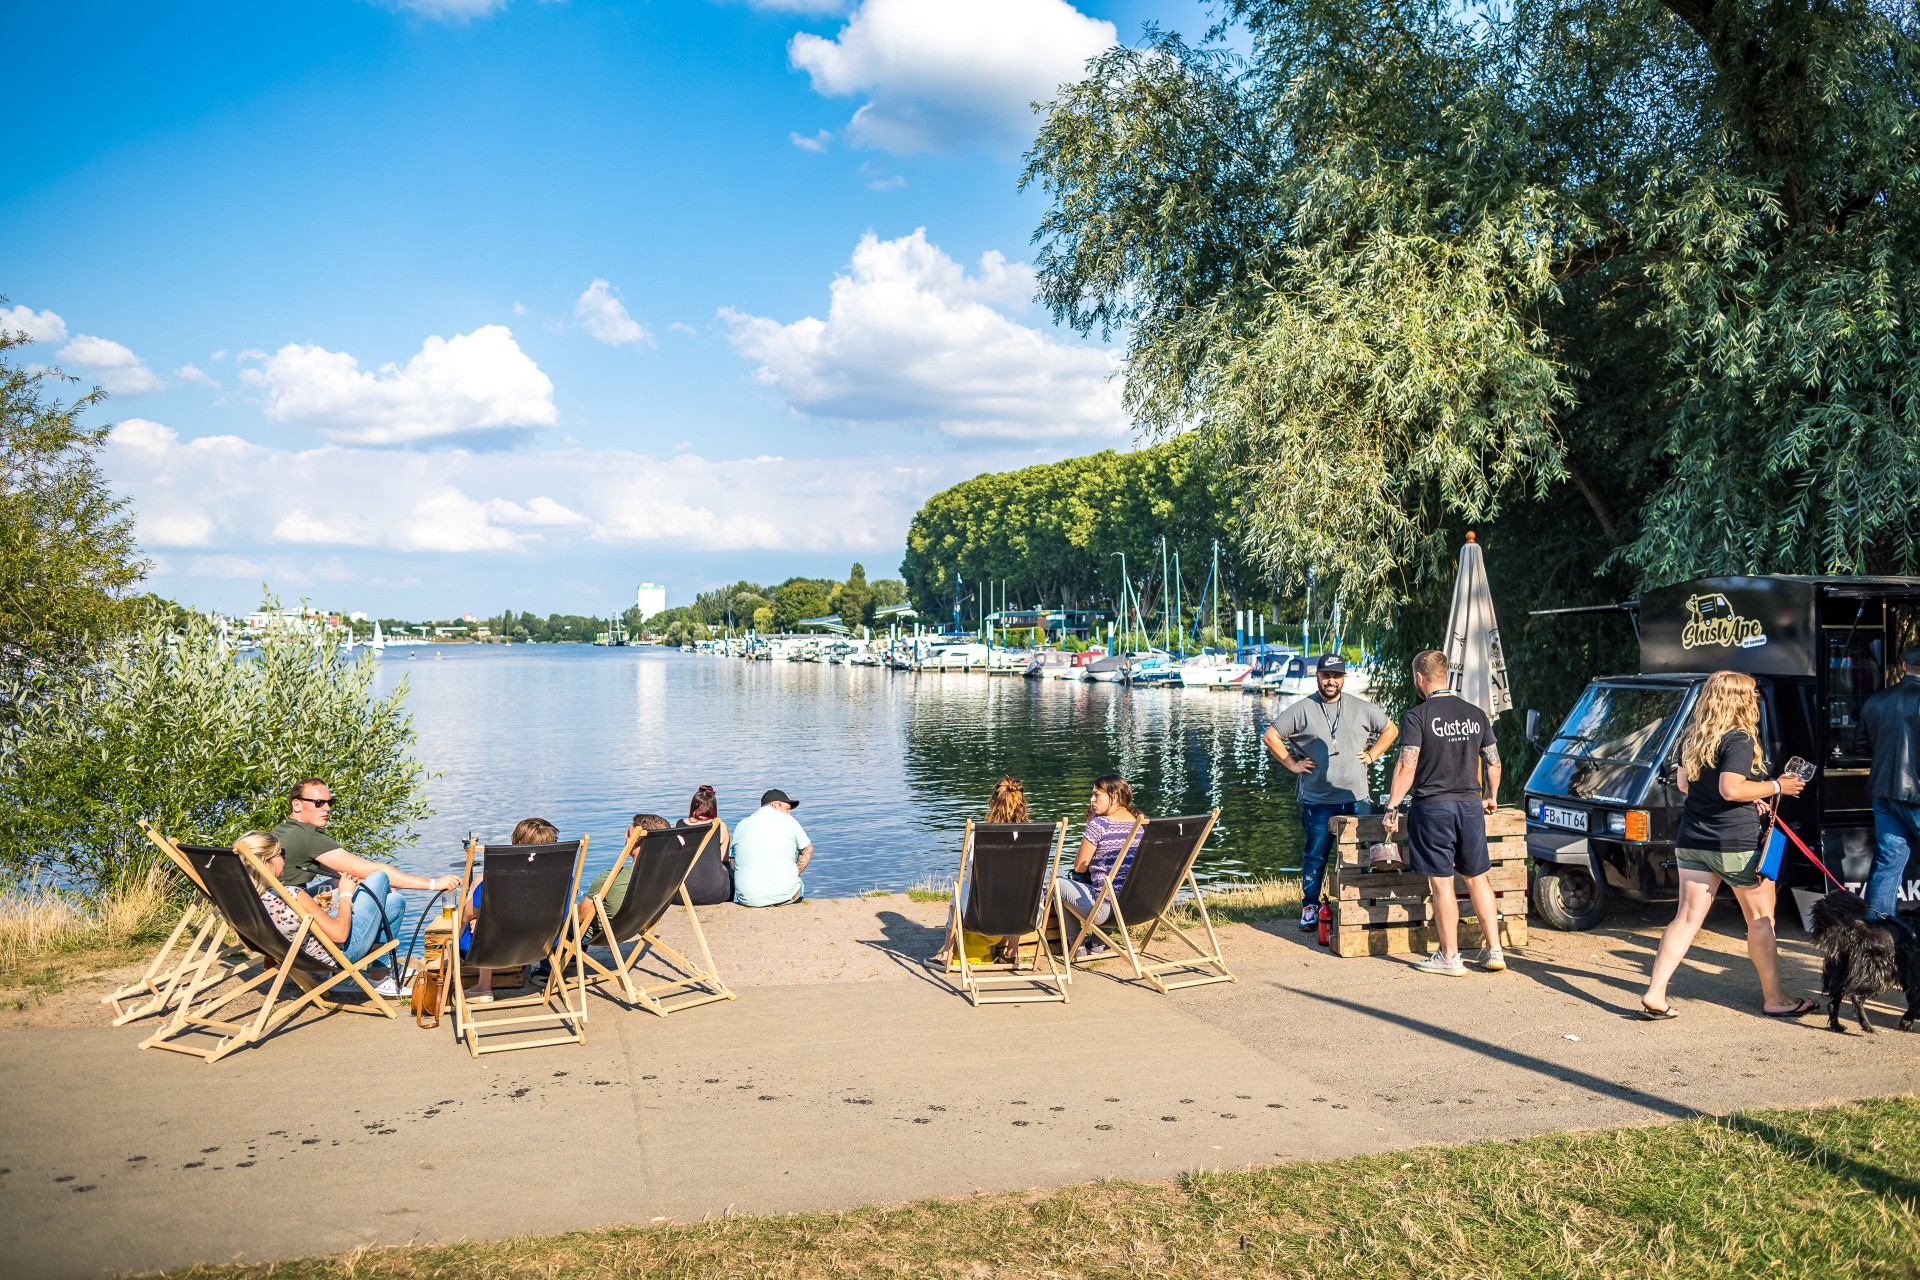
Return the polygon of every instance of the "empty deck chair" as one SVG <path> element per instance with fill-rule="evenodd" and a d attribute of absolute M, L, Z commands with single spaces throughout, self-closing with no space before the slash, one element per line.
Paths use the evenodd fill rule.
<path fill-rule="evenodd" d="M 587 839 L 538 845 L 468 846 L 459 902 L 470 902 L 479 873 L 484 872 L 484 888 L 466 954 L 449 958 L 448 974 L 457 973 L 460 964 L 482 969 L 514 969 L 546 958 L 550 964 L 549 977 L 540 991 L 478 1006 L 490 1016 L 477 1017 L 461 981 L 448 981 L 455 1009 L 455 1037 L 465 1041 L 471 1055 L 566 1043 L 585 1043 L 584 981 L 573 906 Z M 519 1039 L 520 1030 L 535 1023 L 560 1024 L 553 1035 Z M 575 962 L 571 985 L 563 976 L 569 954 Z M 490 1035 L 502 1042 L 483 1043 Z M 517 1012 L 537 1006 L 540 1012 Z"/>
<path fill-rule="evenodd" d="M 118 1026 L 167 1010 L 189 988 L 191 976 L 198 970 L 202 951 L 211 950 L 216 956 L 225 951 L 229 932 L 223 917 L 213 905 L 200 878 L 179 848 L 142 818 L 138 827 L 187 880 L 192 893 L 175 926 L 138 979 L 100 997 L 101 1003 L 112 1006 L 114 1014 L 111 1025 Z M 217 962 L 216 980 L 246 968 L 246 963 Z M 162 874 L 158 866 L 152 874 Z"/>
<path fill-rule="evenodd" d="M 199 1056 L 211 1063 L 244 1046 L 260 1040 L 309 1006 L 326 1012 L 341 1008 L 396 1018 L 398 1009 L 377 993 L 365 970 L 398 946 L 390 940 L 356 962 L 348 959 L 338 946 L 313 927 L 312 911 L 250 855 L 227 848 L 193 845 L 175 845 L 224 921 L 259 959 L 261 972 L 231 991 L 215 992 L 226 976 L 215 971 L 216 948 L 204 948 L 177 1009 L 160 1030 L 139 1045 Z M 262 891 L 277 892 L 301 920 L 292 938 L 282 935 L 260 899 Z M 233 1021 L 215 1016 L 239 997 L 265 986 L 262 1004 L 251 1016 Z M 368 999 L 363 1006 L 326 999 L 328 991 L 345 980 L 355 983 Z M 306 953 L 304 943 L 313 940 L 328 957 L 324 962 Z M 182 1041 L 180 1036 L 215 1035 L 212 1045 Z M 282 1001 L 282 991 L 290 981 L 301 993 L 298 998 Z"/>
<path fill-rule="evenodd" d="M 1068 826 L 1063 819 L 1059 823 L 967 824 L 959 873 L 954 889 L 947 930 L 939 956 L 946 972 L 959 971 L 961 988 L 973 1004 L 1068 1000 L 1071 970 L 1057 959 L 1047 935 L 1049 924 L 1062 918 L 1055 881 Z M 977 965 L 967 957 L 962 936 L 967 932 L 1016 939 L 1035 933 L 1040 938 L 1033 964 L 1023 964 L 1023 948 L 1011 947 L 1011 960 Z M 1001 994 L 988 994 L 1006 988 L 1025 988 Z"/>
<path fill-rule="evenodd" d="M 618 859 L 600 893 L 590 897 L 592 924 L 614 957 L 610 968 L 585 951 L 585 934 L 579 940 L 579 958 L 589 983 L 616 981 L 628 1002 L 660 1015 L 736 997 L 719 976 L 685 882 L 699 858 L 706 856 L 716 833 L 715 824 L 650 831 L 636 830 Z M 662 941 L 654 931 L 676 898 L 685 908 L 702 961 L 698 963 Z M 687 976 L 648 986 L 636 985 L 632 968 L 650 948 Z M 625 897 L 609 906 L 608 895 L 615 892 L 621 868 L 632 864 Z M 630 942 L 632 947 L 623 953 L 621 943 Z"/>
<path fill-rule="evenodd" d="M 1124 881 L 1116 889 L 1110 880 L 1084 917 L 1063 904 L 1075 934 L 1087 929 L 1112 949 L 1105 955 L 1079 961 L 1083 964 L 1097 964 L 1124 956 L 1132 966 L 1135 979 L 1144 979 L 1163 993 L 1190 986 L 1238 979 L 1227 968 L 1192 868 L 1218 817 L 1218 810 L 1206 814 L 1148 819 L 1140 831 L 1140 843 Z M 1168 917 L 1183 884 L 1192 890 L 1192 907 L 1205 931 L 1209 946 L 1203 947 Z M 1150 947 L 1163 929 L 1185 944 L 1191 955 L 1155 955 Z M 1101 901 L 1111 901 L 1113 914 L 1105 926 L 1092 923 L 1100 914 Z M 1131 931 L 1144 925 L 1147 932 L 1136 948 Z M 1181 972 L 1192 975 L 1170 983 L 1163 975 Z"/>

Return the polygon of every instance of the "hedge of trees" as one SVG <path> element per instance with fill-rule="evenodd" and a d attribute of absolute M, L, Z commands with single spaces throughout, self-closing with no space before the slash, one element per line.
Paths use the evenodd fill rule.
<path fill-rule="evenodd" d="M 642 618 L 637 608 L 628 610 L 622 621 L 633 634 L 650 633 L 669 645 L 696 642 L 727 632 L 739 632 L 750 628 L 761 633 L 796 631 L 800 620 L 833 616 L 851 629 L 875 626 L 875 610 L 907 601 L 906 586 L 897 579 L 868 580 L 863 564 L 855 562 L 845 580 L 793 577 L 769 586 L 743 580 L 698 594 L 692 604 L 673 608 Z"/>

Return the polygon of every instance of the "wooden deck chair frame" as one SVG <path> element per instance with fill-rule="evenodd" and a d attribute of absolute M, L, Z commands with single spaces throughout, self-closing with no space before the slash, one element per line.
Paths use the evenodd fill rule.
<path fill-rule="evenodd" d="M 586 1041 L 585 981 L 577 944 L 578 926 L 574 906 L 589 838 L 583 835 L 578 841 L 566 895 L 564 917 L 556 941 L 547 945 L 549 972 L 541 991 L 480 1005 L 489 1016 L 477 1016 L 461 979 L 460 935 L 463 927 L 456 911 L 455 930 L 448 943 L 449 951 L 439 1013 L 452 1000 L 456 1041 L 464 1041 L 473 1059 L 492 1053 Z M 483 873 L 485 847 L 474 840 L 468 843 L 458 903 L 470 904 L 476 880 L 476 858 Z M 529 1024 L 558 1022 L 564 1029 L 547 1036 L 489 1044 L 485 1038 L 510 1033 Z M 574 981 L 570 984 L 563 979 L 568 955 L 574 958 Z M 535 1013 L 517 1012 L 534 1006 L 542 1011 Z M 487 910 L 484 895 L 480 911 Z"/>
<path fill-rule="evenodd" d="M 217 955 L 226 951 L 229 929 L 224 919 L 213 906 L 196 871 L 172 841 L 158 833 L 144 818 L 137 822 L 142 832 L 192 884 L 194 896 L 189 899 L 177 922 L 138 979 L 100 997 L 100 1002 L 113 1008 L 112 1026 L 120 1026 L 166 1010 L 187 991 L 191 975 L 198 970 L 201 951 L 211 948 Z M 223 978 L 244 970 L 250 961 L 222 962 L 218 977 Z"/>
<path fill-rule="evenodd" d="M 1049 862 L 1042 909 L 1036 928 L 1038 941 L 1033 964 L 1023 967 L 1024 947 L 1015 942 L 1009 960 L 975 964 L 965 954 L 962 895 L 973 865 L 976 822 L 967 821 L 959 869 L 951 897 L 947 929 L 939 952 L 934 957 L 948 974 L 958 972 L 961 988 L 975 1007 L 984 1004 L 1040 1002 L 1068 1002 L 1072 974 L 1063 957 L 1057 957 L 1047 938 L 1049 920 L 1058 928 L 1064 919 L 1057 881 L 1067 830 L 1065 818 L 1054 824 L 1053 851 Z M 1001 988 L 1020 988 L 1001 994 Z"/>
<path fill-rule="evenodd" d="M 623 953 L 612 921 L 623 903 L 609 908 L 606 897 L 614 890 L 621 869 L 636 858 L 647 837 L 672 833 L 684 836 L 703 830 L 688 875 L 713 841 L 717 824 L 708 823 L 699 828 L 668 828 L 659 833 L 635 829 L 598 894 L 590 895 L 592 925 L 612 953 L 613 965 L 603 965 L 586 950 L 586 931 L 581 932 L 576 944 L 588 984 L 616 982 L 628 1003 L 660 1015 L 738 998 L 720 976 L 683 877 L 675 892 L 686 911 L 702 962 L 698 963 L 657 937 L 658 919 L 631 940 L 631 949 Z M 633 968 L 650 947 L 688 977 L 646 986 L 635 984 Z"/>
<path fill-rule="evenodd" d="M 201 1057 L 210 1064 L 247 1045 L 257 1043 L 309 1007 L 325 1013 L 341 1010 L 397 1018 L 399 1009 L 376 991 L 365 970 L 397 948 L 397 940 L 390 940 L 355 962 L 313 925 L 315 912 L 250 854 L 234 850 L 174 846 L 191 866 L 187 848 L 239 859 L 255 889 L 275 892 L 301 920 L 295 935 L 284 940 L 284 953 L 276 964 L 268 950 L 254 945 L 243 926 L 220 907 L 212 889 L 194 868 L 194 879 L 207 889 L 221 919 L 259 959 L 261 972 L 229 992 L 215 993 L 229 975 L 215 971 L 216 948 L 204 949 L 178 1008 L 159 1030 L 140 1044 L 140 1049 L 155 1048 Z M 264 986 L 262 1005 L 249 1017 L 225 1020 L 216 1016 L 237 999 Z M 364 1006 L 325 998 L 343 981 L 352 981 L 368 999 Z M 304 943 L 314 940 L 335 966 L 332 971 L 315 969 L 311 957 L 304 956 Z M 215 1033 L 219 1038 L 210 1046 L 175 1041 L 178 1036 Z M 282 992 L 289 982 L 301 992 L 297 998 L 282 1001 Z M 261 925 L 274 928 L 263 907 Z"/>
<path fill-rule="evenodd" d="M 1077 960 L 1081 966 L 1091 966 L 1126 957 L 1136 979 L 1145 981 L 1164 994 L 1183 988 L 1220 982 L 1238 982 L 1227 965 L 1192 868 L 1220 814 L 1216 808 L 1206 815 L 1202 828 L 1185 856 L 1184 865 L 1165 904 L 1149 918 L 1130 922 L 1125 919 L 1112 876 L 1084 915 L 1063 903 L 1063 910 L 1077 922 L 1080 941 L 1090 934 L 1107 943 L 1108 954 Z M 1168 917 L 1182 882 L 1190 890 L 1194 909 L 1204 928 L 1208 945 L 1204 947 Z M 1150 949 L 1156 936 L 1163 928 L 1185 945 L 1192 955 L 1156 955 Z M 1106 927 L 1095 923 L 1103 902 L 1111 904 L 1111 917 Z M 1140 816 L 1128 838 L 1128 848 L 1150 821 Z M 1132 938 L 1132 929 L 1145 925 L 1148 932 L 1136 948 Z M 1179 981 L 1166 981 L 1165 974 L 1191 971 L 1196 975 Z M 1070 966 L 1076 962 L 1062 932 Z"/>

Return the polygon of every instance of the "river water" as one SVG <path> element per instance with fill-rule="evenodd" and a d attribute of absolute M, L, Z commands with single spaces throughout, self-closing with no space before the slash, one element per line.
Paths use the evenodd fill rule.
<path fill-rule="evenodd" d="M 1266 758 L 1259 739 L 1277 703 L 1238 694 L 956 674 L 916 675 L 879 668 L 747 661 L 637 647 L 466 645 L 388 651 L 378 676 L 382 692 L 406 680 L 421 764 L 442 774 L 428 785 L 434 813 L 398 860 L 405 869 L 432 874 L 456 865 L 467 832 L 503 844 L 518 819 L 537 815 L 552 821 L 566 838 L 589 835 L 588 872 L 611 865 L 636 810 L 679 819 L 698 785 L 712 784 L 729 824 L 751 813 L 764 789 L 779 786 L 801 802 L 797 814 L 817 849 L 805 878 L 810 895 L 831 896 L 951 881 L 957 869 L 963 822 L 981 816 L 1002 773 L 1022 779 L 1035 820 L 1070 817 L 1076 837 L 1093 778 L 1111 770 L 1129 778 L 1142 809 L 1154 816 L 1221 808 L 1221 818 L 1197 869 L 1202 881 L 1258 878 L 1298 870 L 1301 837 L 1292 778 Z M 408 894 L 417 911 L 426 895 Z"/>

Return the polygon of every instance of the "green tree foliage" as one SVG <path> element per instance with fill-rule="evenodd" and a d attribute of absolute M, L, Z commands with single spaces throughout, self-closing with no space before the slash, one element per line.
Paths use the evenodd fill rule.
<path fill-rule="evenodd" d="M 852 566 L 847 579 L 834 596 L 833 603 L 842 623 L 851 629 L 856 629 L 871 622 L 871 613 L 873 592 L 867 581 L 864 565 L 856 561 Z"/>
<path fill-rule="evenodd" d="M 1153 32 L 1142 47 L 1111 50 L 1051 106 L 1025 175 L 1052 199 L 1040 232 L 1039 293 L 1063 323 L 1126 336 L 1127 405 L 1147 431 L 1170 435 L 1194 424 L 1246 489 L 1244 547 L 1279 580 L 1298 585 L 1310 571 L 1352 607 L 1380 610 L 1434 589 L 1467 522 L 1499 530 L 1534 601 L 1570 589 L 1586 598 L 1710 571 L 1912 571 L 1920 557 L 1920 173 L 1920 10 L 1896 0 L 1524 0 L 1485 5 L 1429 0 L 1226 0 L 1247 56 Z"/>
<path fill-rule="evenodd" d="M 776 589 L 773 598 L 773 619 L 776 629 L 783 632 L 796 630 L 800 619 L 825 616 L 831 612 L 828 590 L 817 581 L 809 579 L 793 579 Z"/>
<path fill-rule="evenodd" d="M 940 621 L 951 617 L 954 573 L 968 584 L 1005 582 L 1010 604 L 1083 607 L 1118 598 L 1121 580 L 1116 552 L 1128 555 L 1128 574 L 1157 594 L 1161 535 L 1184 556 L 1185 595 L 1197 594 L 1215 538 L 1224 538 L 1231 519 L 1230 492 L 1218 469 L 1186 439 L 1128 453 L 1104 452 L 1004 473 L 981 475 L 932 496 L 916 515 L 909 528 L 902 575 L 917 609 Z M 1221 564 L 1230 596 L 1245 588 L 1228 555 Z"/>
<path fill-rule="evenodd" d="M 98 642 L 121 631 L 132 619 L 124 593 L 145 575 L 124 502 L 108 492 L 95 459 L 109 428 L 83 426 L 80 419 L 105 398 L 98 389 L 65 405 L 48 393 L 64 378 L 58 372 L 18 365 L 9 353 L 23 343 L 23 335 L 0 330 L 0 665 L 66 672 L 89 661 Z"/>
<path fill-rule="evenodd" d="M 210 621 L 195 614 L 176 632 L 168 610 L 154 610 L 77 677 L 57 682 L 42 674 L 9 668 L 4 695 L 26 709 L 17 733 L 0 742 L 0 870 L 21 877 L 49 872 L 95 889 L 143 875 L 155 853 L 134 824 L 144 816 L 170 837 L 226 844 L 248 829 L 271 827 L 286 817 L 289 786 L 309 774 L 328 779 L 338 800 L 329 825 L 346 846 L 371 856 L 388 856 L 430 812 L 423 788 L 427 776 L 410 755 L 414 738 L 404 682 L 383 699 L 372 693 L 378 666 L 370 654 L 344 663 L 332 643 L 299 636 L 269 637 L 258 656 L 241 660 L 223 652 Z"/>

